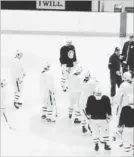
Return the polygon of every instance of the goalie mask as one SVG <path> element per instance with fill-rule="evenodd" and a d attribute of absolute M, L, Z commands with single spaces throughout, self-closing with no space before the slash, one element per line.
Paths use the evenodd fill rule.
<path fill-rule="evenodd" d="M 98 87 L 97 87 L 94 92 L 94 97 L 95 95 L 96 100 L 100 100 L 102 97 L 102 92 L 100 88 Z"/>

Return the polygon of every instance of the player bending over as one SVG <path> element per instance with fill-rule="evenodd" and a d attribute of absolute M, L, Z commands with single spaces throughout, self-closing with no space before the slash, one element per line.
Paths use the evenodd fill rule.
<path fill-rule="evenodd" d="M 86 113 L 91 120 L 91 124 L 93 132 L 93 141 L 95 145 L 95 151 L 98 151 L 99 149 L 99 142 L 102 141 L 103 141 L 104 145 L 104 149 L 107 150 L 111 150 L 109 143 L 109 120 L 111 116 L 111 105 L 109 97 L 105 95 L 102 95 L 102 91 L 98 88 L 97 87 L 93 95 L 89 96 L 85 109 Z"/>
<path fill-rule="evenodd" d="M 72 45 L 72 41 L 71 40 L 67 40 L 66 42 L 67 44 L 63 46 L 60 50 L 60 59 L 59 59 L 61 64 L 62 70 L 62 77 L 61 84 L 63 91 L 65 91 L 66 92 L 68 88 L 67 80 L 68 80 L 69 75 L 75 66 L 77 62 L 76 54 L 75 49 L 76 48 Z"/>
<path fill-rule="evenodd" d="M 23 79 L 25 76 L 24 70 L 22 64 L 21 60 L 23 56 L 22 51 L 21 53 L 18 49 L 16 52 L 16 54 L 14 60 L 13 60 L 11 73 L 12 77 L 11 75 L 12 79 L 12 82 L 15 90 L 14 95 L 14 107 L 18 109 L 20 108 L 21 105 L 22 107 L 22 103 L 20 99 L 21 97 L 23 85 Z"/>
<path fill-rule="evenodd" d="M 44 68 L 42 72 L 41 73 L 40 87 L 41 91 L 42 110 L 42 114 L 41 118 L 46 122 L 52 123 L 50 122 L 55 122 L 54 109 L 56 106 L 55 95 L 55 91 L 54 82 L 52 74 L 50 70 L 50 66 L 47 61 L 44 66 Z"/>

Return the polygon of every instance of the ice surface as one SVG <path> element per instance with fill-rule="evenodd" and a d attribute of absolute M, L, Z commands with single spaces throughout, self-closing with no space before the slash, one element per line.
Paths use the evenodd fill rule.
<path fill-rule="evenodd" d="M 29 156 L 27 155 L 35 156 L 122 156 L 122 151 L 117 145 L 113 144 L 111 153 L 103 151 L 103 146 L 98 154 L 93 151 L 92 136 L 82 136 L 81 132 L 81 128 L 73 126 L 71 121 L 68 120 L 68 97 L 67 93 L 63 93 L 60 88 L 60 83 L 61 71 L 59 61 L 59 49 L 65 42 L 66 37 L 62 36 L 43 36 L 11 35 L 2 35 L 1 40 L 2 49 L 1 47 L 2 73 L 2 77 L 6 77 L 8 82 L 7 91 L 6 108 L 6 114 L 8 118 L 9 122 L 13 129 L 10 130 L 2 115 L 1 119 L 1 156 Z M 100 82 L 103 88 L 104 92 L 109 95 L 110 88 L 109 79 L 108 63 L 109 55 L 113 53 L 115 46 L 122 46 L 124 39 L 117 38 L 89 37 L 69 37 L 72 39 L 75 46 L 78 59 L 85 68 L 89 68 L 93 76 L 97 78 Z M 41 106 L 39 98 L 39 75 L 43 67 L 43 63 L 47 60 L 51 63 L 54 74 L 56 89 L 56 99 L 58 108 L 59 116 L 55 125 L 47 125 L 43 123 L 40 119 L 40 114 Z M 26 73 L 26 77 L 24 81 L 23 98 L 24 106 L 19 110 L 15 110 L 13 107 L 13 90 L 12 86 L 10 82 L 10 69 L 11 61 L 13 57 L 15 52 L 19 48 L 24 54 L 23 61 Z"/>

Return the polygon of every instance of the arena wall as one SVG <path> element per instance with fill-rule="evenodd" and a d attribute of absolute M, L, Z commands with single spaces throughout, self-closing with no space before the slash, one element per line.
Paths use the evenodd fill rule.
<path fill-rule="evenodd" d="M 60 35 L 70 35 L 95 36 L 119 36 L 120 34 L 120 13 L 97 13 L 89 12 L 91 13 L 85 12 L 63 12 L 41 11 L 14 11 L 2 10 L 1 13 L 1 33 L 5 33 L 12 34 L 14 33 L 19 34 L 50 34 L 55 35 L 53 34 Z M 128 12 L 127 17 L 127 35 L 131 33 L 133 33 L 133 14 Z"/>

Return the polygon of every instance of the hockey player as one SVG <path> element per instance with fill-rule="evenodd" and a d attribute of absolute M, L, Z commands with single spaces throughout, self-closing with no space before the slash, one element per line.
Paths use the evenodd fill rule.
<path fill-rule="evenodd" d="M 134 126 L 134 105 L 133 94 L 132 94 L 130 95 L 129 96 L 129 102 L 127 106 L 125 106 L 122 108 L 119 122 L 119 126 L 120 130 L 122 133 L 122 138 L 124 150 L 125 155 L 129 155 L 127 154 L 133 152 L 133 156 L 134 154 L 134 143 L 133 139 L 134 135 L 133 136 Z"/>
<path fill-rule="evenodd" d="M 126 106 L 124 105 L 128 104 L 128 99 L 129 101 L 128 96 L 128 94 L 132 94 L 133 92 L 133 86 L 132 77 L 131 73 L 127 72 L 126 71 L 123 75 L 123 82 L 120 87 L 118 91 L 117 92 L 116 96 L 115 97 L 114 103 L 117 104 L 117 110 L 118 110 L 117 114 L 120 115 L 120 112 L 123 106 Z"/>
<path fill-rule="evenodd" d="M 67 92 L 65 91 L 68 89 L 67 80 L 70 73 L 75 66 L 77 62 L 76 51 L 75 53 L 75 48 L 72 44 L 72 41 L 71 40 L 67 40 L 66 42 L 67 44 L 60 49 L 60 59 L 59 59 L 61 64 L 62 70 L 62 78 L 61 85 L 63 89 L 63 91 Z"/>
<path fill-rule="evenodd" d="M 81 79 L 81 75 L 83 70 L 82 66 L 78 65 L 71 73 L 69 77 L 68 83 L 69 91 L 69 100 L 70 102 L 69 107 L 68 111 L 69 109 L 69 117 L 71 120 L 73 112 L 75 108 L 75 117 L 74 122 L 75 124 L 79 124 L 82 122 L 78 119 L 80 119 L 80 113 L 79 102 L 81 91 L 81 83 L 80 85 Z"/>
<path fill-rule="evenodd" d="M 56 107 L 55 94 L 54 82 L 53 78 L 52 73 L 50 70 L 50 66 L 48 62 L 46 62 L 44 66 L 44 68 L 42 72 L 41 71 L 40 86 L 41 96 L 42 110 L 42 114 L 41 118 L 46 122 L 51 123 L 55 122 L 55 116 L 53 116 L 54 111 L 54 107 Z"/>
<path fill-rule="evenodd" d="M 102 91 L 98 88 L 96 88 L 94 94 L 94 95 L 89 96 L 85 109 L 86 113 L 91 120 L 91 122 L 93 133 L 93 140 L 95 144 L 95 151 L 98 151 L 99 149 L 99 142 L 102 138 L 104 145 L 104 149 L 107 150 L 111 150 L 109 143 L 109 122 L 111 115 L 111 105 L 109 97 L 105 95 L 102 95 Z"/>
<path fill-rule="evenodd" d="M 11 76 L 12 74 L 11 78 L 12 76 L 12 82 L 15 89 L 14 104 L 15 108 L 19 109 L 20 107 L 21 105 L 22 107 L 22 103 L 20 99 L 22 93 L 23 83 L 23 79 L 25 76 L 24 70 L 22 64 L 21 60 L 23 56 L 23 53 L 18 50 L 17 49 L 15 57 L 12 64 L 12 68 L 11 73 L 12 71 Z"/>
<path fill-rule="evenodd" d="M 85 70 L 87 71 L 83 72 L 83 76 L 81 82 L 81 92 L 79 104 L 81 112 L 81 118 L 82 130 L 83 134 L 89 133 L 88 132 L 86 125 L 88 124 L 88 129 L 89 129 L 90 133 L 92 133 L 92 131 L 90 127 L 88 118 L 85 112 L 85 109 L 88 97 L 92 95 L 93 95 L 93 94 L 98 83 L 98 81 L 94 78 L 91 76 L 91 74 L 89 70 Z M 88 123 L 87 122 L 88 119 Z"/>
<path fill-rule="evenodd" d="M 5 108 L 5 104 L 6 96 L 6 86 L 7 84 L 6 79 L 2 79 L 1 82 L 1 108 Z"/>

